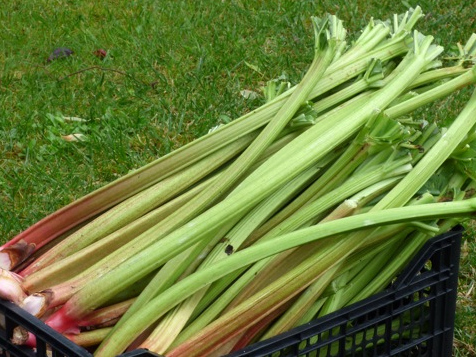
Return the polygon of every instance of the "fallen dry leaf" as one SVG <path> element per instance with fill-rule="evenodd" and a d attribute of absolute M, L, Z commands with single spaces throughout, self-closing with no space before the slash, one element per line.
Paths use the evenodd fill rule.
<path fill-rule="evenodd" d="M 86 140 L 86 136 L 84 134 L 78 133 L 74 133 L 76 134 L 71 134 L 63 136 L 64 135 L 60 136 L 66 141 L 71 142 L 80 141 L 84 141 Z"/>

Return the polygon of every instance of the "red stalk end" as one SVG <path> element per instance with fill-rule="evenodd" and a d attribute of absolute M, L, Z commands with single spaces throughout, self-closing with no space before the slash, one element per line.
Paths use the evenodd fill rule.
<path fill-rule="evenodd" d="M 17 242 L 6 247 L 0 250 L 0 268 L 7 270 L 13 270 L 17 265 L 21 263 L 25 260 L 34 252 L 36 245 L 32 243 L 29 244 L 23 240 Z"/>
<path fill-rule="evenodd" d="M 20 326 L 19 326 L 15 328 L 14 327 L 13 334 L 11 340 L 12 343 L 16 345 L 26 346 L 31 348 L 35 348 L 36 346 L 36 337 L 31 333 L 24 328 Z"/>
<path fill-rule="evenodd" d="M 48 308 L 54 308 L 64 304 L 81 288 L 83 287 L 82 281 L 75 280 L 71 280 L 66 282 L 52 287 L 47 290 L 50 296 L 48 302 Z M 26 278 L 23 286 L 25 290 L 31 292 L 35 290 L 28 283 L 28 278 Z"/>
<path fill-rule="evenodd" d="M 35 293 L 30 295 L 24 299 L 21 305 L 22 308 L 27 311 L 31 314 L 39 318 L 43 316 L 48 309 L 52 298 L 52 292 L 48 290 L 39 293 Z"/>

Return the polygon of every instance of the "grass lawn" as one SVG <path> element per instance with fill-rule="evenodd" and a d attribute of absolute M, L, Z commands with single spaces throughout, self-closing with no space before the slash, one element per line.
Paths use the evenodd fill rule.
<path fill-rule="evenodd" d="M 43 217 L 70 202 L 204 134 L 212 127 L 229 121 L 260 105 L 264 98 L 246 98 L 240 94 L 243 90 L 257 92 L 269 80 L 284 75 L 291 83 L 297 83 L 311 62 L 313 41 L 310 16 L 331 12 L 339 16 L 350 33 L 358 32 L 372 17 L 384 19 L 419 3 L 426 15 L 416 27 L 424 33 L 435 35 L 436 42 L 451 50 L 459 42 L 464 43 L 476 28 L 476 8 L 473 0 L 441 0 L 437 8 L 431 0 L 398 2 L 385 0 L 349 1 L 253 1 L 243 0 L 203 1 L 101 0 L 97 1 L 47 0 L 23 1 L 5 0 L 0 11 L 0 171 L 0 240 L 5 241 Z M 455 356 L 476 356 L 476 226 L 469 224 L 463 246 L 455 339 Z M 421 113 L 431 120 L 445 121 L 457 115 L 471 91 L 465 89 L 460 96 L 442 100 Z M 53 50 L 63 47 L 73 50 L 72 56 L 47 61 Z M 87 141 L 67 141 L 63 137 L 72 134 L 84 134 Z M 107 52 L 104 58 L 96 52 L 101 49 Z M 84 120 L 67 120 L 68 116 Z"/>

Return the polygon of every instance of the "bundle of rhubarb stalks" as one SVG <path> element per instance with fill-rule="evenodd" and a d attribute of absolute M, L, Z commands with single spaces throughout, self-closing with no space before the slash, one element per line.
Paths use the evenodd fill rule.
<path fill-rule="evenodd" d="M 96 356 L 114 356 L 131 349 L 144 348 L 170 357 L 223 355 L 257 341 L 264 340 L 383 290 L 430 237 L 445 232 L 476 212 L 476 94 L 472 95 L 455 118 L 449 118 L 447 128 L 422 115 L 422 108 L 476 83 L 476 34 L 450 56 L 428 36 L 414 29 L 423 12 L 418 7 L 385 22 L 372 20 L 350 41 L 341 21 L 333 15 L 312 19 L 315 35 L 314 58 L 302 80 L 296 86 L 272 80 L 263 88 L 265 104 L 250 112 L 49 215 L 9 241 L 0 249 L 1 297 L 14 302 L 78 344 L 92 349 Z M 35 337 L 19 328 L 13 337 L 17 343 L 35 347 Z"/>

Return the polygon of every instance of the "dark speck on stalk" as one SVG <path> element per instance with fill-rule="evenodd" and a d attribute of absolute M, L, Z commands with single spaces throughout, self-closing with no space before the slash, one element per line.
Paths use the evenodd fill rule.
<path fill-rule="evenodd" d="M 232 254 L 234 249 L 232 245 L 227 245 L 225 249 L 225 253 L 228 255 L 231 255 Z"/>

